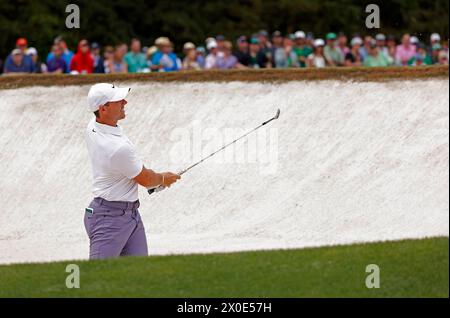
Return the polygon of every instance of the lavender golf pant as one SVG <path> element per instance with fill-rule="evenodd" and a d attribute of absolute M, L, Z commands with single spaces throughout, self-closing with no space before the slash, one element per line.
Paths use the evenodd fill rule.
<path fill-rule="evenodd" d="M 90 259 L 99 259 L 123 256 L 148 256 L 148 250 L 145 231 L 138 209 L 139 205 L 139 201 L 132 202 L 118 201 L 108 201 L 97 197 L 90 203 L 89 208 L 93 210 L 86 209 L 84 220 L 86 231 L 90 240 Z"/>

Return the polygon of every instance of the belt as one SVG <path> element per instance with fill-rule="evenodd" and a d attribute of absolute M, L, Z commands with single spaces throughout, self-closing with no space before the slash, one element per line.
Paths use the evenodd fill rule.
<path fill-rule="evenodd" d="M 99 197 L 95 197 L 97 198 L 94 198 L 94 201 L 101 205 L 106 206 L 112 208 L 124 210 L 137 210 L 140 205 L 139 200 L 133 201 L 135 202 L 121 201 L 109 201 Z"/>

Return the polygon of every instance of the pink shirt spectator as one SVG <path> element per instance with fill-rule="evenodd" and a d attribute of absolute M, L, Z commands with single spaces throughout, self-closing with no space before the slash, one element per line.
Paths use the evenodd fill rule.
<path fill-rule="evenodd" d="M 408 65 L 408 60 L 415 56 L 416 52 L 416 47 L 413 45 L 407 45 L 409 46 L 402 45 L 398 45 L 396 51 L 395 59 L 397 65 Z"/>

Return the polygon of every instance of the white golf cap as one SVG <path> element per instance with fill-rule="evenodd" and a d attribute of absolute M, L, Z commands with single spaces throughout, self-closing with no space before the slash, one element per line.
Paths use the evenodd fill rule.
<path fill-rule="evenodd" d="M 217 47 L 217 43 L 214 39 L 214 41 L 209 41 L 207 44 L 207 49 L 210 50 Z"/>
<path fill-rule="evenodd" d="M 88 96 L 88 110 L 92 112 L 98 111 L 99 107 L 109 102 L 119 101 L 125 99 L 131 89 L 132 88 L 125 87 L 121 88 L 117 87 L 113 84 L 105 83 L 99 83 L 92 86 L 89 91 Z"/>
<path fill-rule="evenodd" d="M 380 33 L 376 35 L 375 39 L 379 41 L 383 41 L 386 40 L 386 36 L 384 34 Z"/>
<path fill-rule="evenodd" d="M 363 44 L 363 40 L 359 37 L 355 37 L 353 38 L 352 38 L 351 42 L 351 46 L 357 45 L 361 45 Z"/>
<path fill-rule="evenodd" d="M 411 36 L 410 41 L 411 44 L 418 44 L 419 42 L 419 40 L 417 36 Z"/>
<path fill-rule="evenodd" d="M 433 42 L 436 41 L 438 42 L 441 41 L 441 38 L 439 34 L 438 33 L 435 33 L 431 34 L 430 40 Z"/>
<path fill-rule="evenodd" d="M 315 47 L 324 46 L 325 44 L 324 40 L 319 38 L 320 39 L 316 39 L 313 44 L 314 46 Z"/>
<path fill-rule="evenodd" d="M 306 35 L 304 31 L 296 31 L 294 35 L 295 39 L 302 39 L 306 38 Z"/>
<path fill-rule="evenodd" d="M 31 47 L 27 49 L 26 54 L 29 55 L 38 55 L 38 53 L 36 49 L 37 48 Z"/>

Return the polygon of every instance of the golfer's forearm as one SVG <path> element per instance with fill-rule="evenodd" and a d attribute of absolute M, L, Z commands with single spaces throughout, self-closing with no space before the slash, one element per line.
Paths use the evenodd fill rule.
<path fill-rule="evenodd" d="M 146 187 L 147 188 L 151 188 L 156 187 L 162 184 L 163 178 L 162 174 L 154 172 L 153 170 L 145 168 L 145 166 L 144 166 L 140 174 L 134 178 L 135 181 L 142 186 Z"/>

